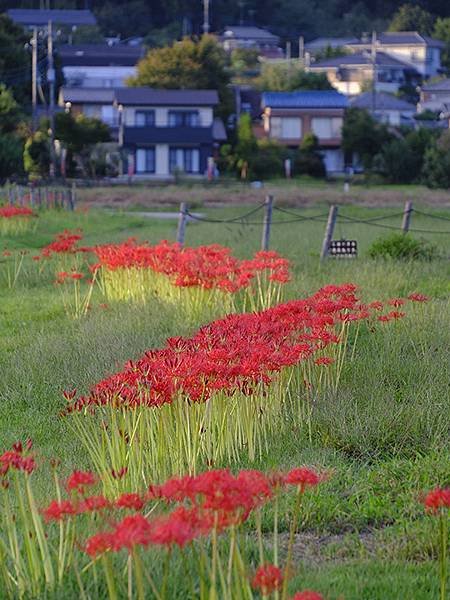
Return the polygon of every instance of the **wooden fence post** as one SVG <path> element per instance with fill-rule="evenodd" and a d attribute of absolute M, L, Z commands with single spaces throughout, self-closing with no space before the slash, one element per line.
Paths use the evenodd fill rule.
<path fill-rule="evenodd" d="M 76 199 L 76 183 L 77 182 L 73 181 L 71 186 L 69 198 L 70 209 L 73 211 L 75 207 Z"/>
<path fill-rule="evenodd" d="M 338 211 L 338 206 L 332 205 L 330 208 L 326 228 L 321 251 L 320 260 L 324 260 L 328 256 L 329 246 L 331 241 L 333 237 L 334 228 L 336 223 Z"/>
<path fill-rule="evenodd" d="M 187 203 L 183 202 L 180 205 L 178 225 L 176 237 L 176 242 L 182 245 L 184 244 L 185 236 L 185 232 L 187 220 L 187 215 L 188 207 Z"/>
<path fill-rule="evenodd" d="M 262 237 L 261 244 L 261 249 L 266 252 L 269 249 L 270 235 L 272 217 L 273 205 L 274 198 L 270 195 L 267 195 L 265 201 L 265 212 L 264 216 Z"/>
<path fill-rule="evenodd" d="M 411 216 L 413 210 L 412 206 L 413 206 L 411 201 L 407 201 L 405 204 L 404 208 L 402 224 L 402 230 L 403 234 L 404 234 L 408 233 L 410 224 Z"/>

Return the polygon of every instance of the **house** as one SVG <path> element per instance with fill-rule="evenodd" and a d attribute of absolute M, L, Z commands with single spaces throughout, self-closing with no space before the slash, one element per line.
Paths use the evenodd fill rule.
<path fill-rule="evenodd" d="M 323 156 L 327 172 L 342 172 L 344 168 L 344 156 L 341 147 L 342 129 L 345 110 L 348 105 L 348 100 L 344 95 L 336 91 L 297 91 L 293 92 L 264 92 L 262 96 L 263 124 L 264 136 L 292 148 L 298 148 L 306 134 L 311 133 L 317 136 Z"/>
<path fill-rule="evenodd" d="M 112 140 L 118 140 L 118 113 L 117 109 L 114 105 L 115 97 L 115 89 L 111 88 L 103 88 L 61 87 L 59 93 L 58 104 L 62 109 L 72 113 L 75 116 L 82 114 L 86 116 L 99 119 L 110 127 Z"/>
<path fill-rule="evenodd" d="M 382 91 L 394 93 L 403 85 L 408 83 L 415 85 L 420 81 L 421 77 L 419 72 L 409 65 L 383 52 L 376 51 L 375 56 L 375 66 L 370 52 L 361 52 L 339 57 L 327 59 L 312 64 L 309 68 L 310 72 L 326 73 L 329 81 L 338 91 L 347 95 L 357 95 L 364 91 L 364 87 L 371 84 L 374 80 L 377 91 Z"/>
<path fill-rule="evenodd" d="M 221 120 L 214 118 L 214 110 L 220 101 L 216 90 L 162 90 L 145 87 L 116 88 L 115 95 L 115 103 L 119 117 L 119 143 L 126 157 L 126 167 L 123 171 L 140 178 L 170 179 L 180 172 L 192 177 L 204 176 L 209 166 L 210 159 L 216 155 L 219 144 L 226 139 L 225 129 Z"/>
<path fill-rule="evenodd" d="M 379 121 L 395 126 L 405 124 L 414 125 L 413 117 L 416 113 L 416 106 L 410 103 L 396 97 L 394 95 L 381 92 L 365 92 L 351 99 L 350 104 L 352 107 L 364 109 L 371 113 Z"/>
<path fill-rule="evenodd" d="M 140 46 L 131 46 L 120 44 L 113 45 L 103 44 L 83 44 L 79 45 L 63 45 L 58 48 L 58 54 L 60 58 L 64 77 L 67 86 L 72 87 L 115 88 L 125 86 L 126 80 L 136 74 L 138 61 L 144 56 L 144 48 Z"/>
<path fill-rule="evenodd" d="M 408 32 L 385 32 L 380 34 L 376 40 L 376 46 L 377 52 L 379 51 L 397 59 L 416 71 L 424 78 L 432 77 L 440 73 L 441 69 L 441 52 L 445 45 L 443 42 L 422 35 L 414 31 Z M 372 39 L 364 38 L 356 42 L 349 43 L 347 47 L 354 52 L 359 53 L 365 51 L 370 51 L 372 46 Z"/>
<path fill-rule="evenodd" d="M 236 49 L 248 49 L 257 50 L 260 54 L 269 58 L 283 57 L 283 51 L 279 46 L 280 42 L 280 38 L 264 29 L 251 26 L 240 26 L 231 26 L 227 27 L 219 39 L 223 47 L 227 52 L 231 52 Z"/>
<path fill-rule="evenodd" d="M 5 12 L 16 24 L 29 28 L 38 27 L 46 27 L 50 21 L 54 24 L 73 27 L 84 26 L 92 26 L 96 25 L 96 21 L 95 17 L 90 10 L 62 10 L 40 9 L 10 9 Z"/>
<path fill-rule="evenodd" d="M 418 113 L 428 110 L 446 113 L 450 112 L 450 78 L 444 78 L 433 83 L 427 83 L 422 86 L 420 90 L 420 99 L 417 108 Z"/>

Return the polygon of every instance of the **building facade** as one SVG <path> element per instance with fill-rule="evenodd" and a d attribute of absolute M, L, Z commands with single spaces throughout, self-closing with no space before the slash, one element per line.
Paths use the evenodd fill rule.
<path fill-rule="evenodd" d="M 219 102 L 217 92 L 213 90 L 157 90 L 149 88 L 122 88 L 115 91 L 115 105 L 118 111 L 119 125 L 119 144 L 126 158 L 125 174 L 139 178 L 171 179 L 180 174 L 192 177 L 201 177 L 205 175 L 211 160 L 217 152 L 218 145 L 226 139 L 225 129 L 222 122 L 214 117 L 214 109 Z"/>
<path fill-rule="evenodd" d="M 422 112 L 426 110 L 429 110 L 440 113 L 442 112 L 446 113 L 450 111 L 450 78 L 445 78 L 433 83 L 428 83 L 422 86 L 420 92 L 420 100 L 417 108 L 418 112 Z"/>
<path fill-rule="evenodd" d="M 318 139 L 327 172 L 332 173 L 339 173 L 344 171 L 344 157 L 341 146 L 344 114 L 348 104 L 347 97 L 335 91 L 299 91 L 295 92 L 265 92 L 262 96 L 262 113 L 264 136 L 294 149 L 298 148 L 307 133 L 313 133 Z"/>

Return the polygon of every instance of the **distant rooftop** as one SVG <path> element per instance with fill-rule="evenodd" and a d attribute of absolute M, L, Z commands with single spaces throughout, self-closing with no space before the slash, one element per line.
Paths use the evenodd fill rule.
<path fill-rule="evenodd" d="M 380 33 L 377 37 L 377 41 L 382 44 L 403 45 L 421 45 L 426 44 L 431 46 L 444 47 L 444 43 L 428 36 L 424 36 L 415 31 L 406 31 L 404 32 L 386 32 Z M 353 46 L 364 45 L 366 46 L 371 44 L 371 38 L 366 39 L 362 39 L 348 45 Z"/>
<path fill-rule="evenodd" d="M 398 98 L 391 94 L 379 92 L 375 93 L 375 99 L 372 92 L 365 92 L 351 99 L 350 104 L 354 107 L 358 108 L 371 109 L 375 100 L 375 106 L 377 110 L 415 111 L 416 109 L 415 105 Z"/>
<path fill-rule="evenodd" d="M 310 66 L 313 68 L 336 68 L 348 66 L 357 66 L 372 65 L 372 58 L 369 53 L 360 52 L 358 53 L 327 59 L 314 63 Z M 385 53 L 377 51 L 376 56 L 376 64 L 379 66 L 389 66 L 398 67 L 412 70 L 412 66 Z"/>
<path fill-rule="evenodd" d="M 226 27 L 223 34 L 222 33 L 224 39 L 236 39 L 240 40 L 251 39 L 255 39 L 259 41 L 276 42 L 280 39 L 275 35 L 265 29 L 260 28 L 251 26 L 239 26 L 230 26 Z"/>
<path fill-rule="evenodd" d="M 446 91 L 450 92 L 450 78 L 446 78 L 432 83 L 427 83 L 422 86 L 422 91 Z"/>
<path fill-rule="evenodd" d="M 76 26 L 91 25 L 96 25 L 96 21 L 95 17 L 90 10 L 50 10 L 28 9 L 8 9 L 7 14 L 15 23 L 26 26 L 46 26 L 50 20 L 54 24 Z"/>
<path fill-rule="evenodd" d="M 324 50 L 329 47 L 334 49 L 358 42 L 358 39 L 354 37 L 320 37 L 322 38 L 317 38 L 305 44 L 305 49 L 314 52 Z"/>
<path fill-rule="evenodd" d="M 283 92 L 264 92 L 262 95 L 262 107 L 281 108 L 346 108 L 349 104 L 345 95 L 333 90 L 325 91 L 305 91 Z"/>
<path fill-rule="evenodd" d="M 143 57 L 145 51 L 142 46 L 130 46 L 118 44 L 113 45 L 103 44 L 81 44 L 79 45 L 63 45 L 58 48 L 58 52 L 62 62 L 63 66 L 135 66 L 139 60 Z"/>
<path fill-rule="evenodd" d="M 119 104 L 134 105 L 145 105 L 156 106 L 160 105 L 197 106 L 216 106 L 219 102 L 218 94 L 216 90 L 205 90 L 155 89 L 147 87 L 130 87 L 126 88 L 117 89 L 115 94 L 116 100 Z"/>
<path fill-rule="evenodd" d="M 81 103 L 85 104 L 92 103 L 96 104 L 97 103 L 103 104 L 112 103 L 115 97 L 115 88 L 97 88 L 67 87 L 62 87 L 60 90 L 60 97 L 64 103 L 69 102 L 76 104 Z"/>

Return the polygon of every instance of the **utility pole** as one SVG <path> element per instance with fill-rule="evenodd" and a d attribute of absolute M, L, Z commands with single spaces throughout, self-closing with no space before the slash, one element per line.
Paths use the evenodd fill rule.
<path fill-rule="evenodd" d="M 304 42 L 304 38 L 305 37 L 301 36 L 299 38 L 299 62 L 301 67 L 305 66 L 304 65 L 304 59 L 305 49 Z"/>
<path fill-rule="evenodd" d="M 288 71 L 288 83 L 290 89 L 291 77 L 291 68 L 292 50 L 291 43 L 289 40 L 286 44 L 286 55 Z"/>
<path fill-rule="evenodd" d="M 210 21 L 209 23 L 210 15 L 210 0 L 203 0 L 203 15 L 204 19 L 203 24 L 203 34 L 206 35 L 209 33 L 210 29 Z"/>
<path fill-rule="evenodd" d="M 33 36 L 31 41 L 32 53 L 32 128 L 33 134 L 37 129 L 37 65 L 38 43 L 38 36 L 37 27 L 33 27 Z"/>
<path fill-rule="evenodd" d="M 55 75 L 53 51 L 53 40 L 52 21 L 48 21 L 48 38 L 47 42 L 48 56 L 48 62 L 47 79 L 49 86 L 49 108 L 50 130 L 50 153 L 51 157 L 50 172 L 50 178 L 53 179 L 56 174 L 55 138 Z"/>
<path fill-rule="evenodd" d="M 377 35 L 375 30 L 372 33 L 371 51 L 372 73 L 373 82 L 372 83 L 372 116 L 375 117 L 376 106 L 377 72 L 377 66 L 376 62 L 377 54 L 376 56 Z"/>

